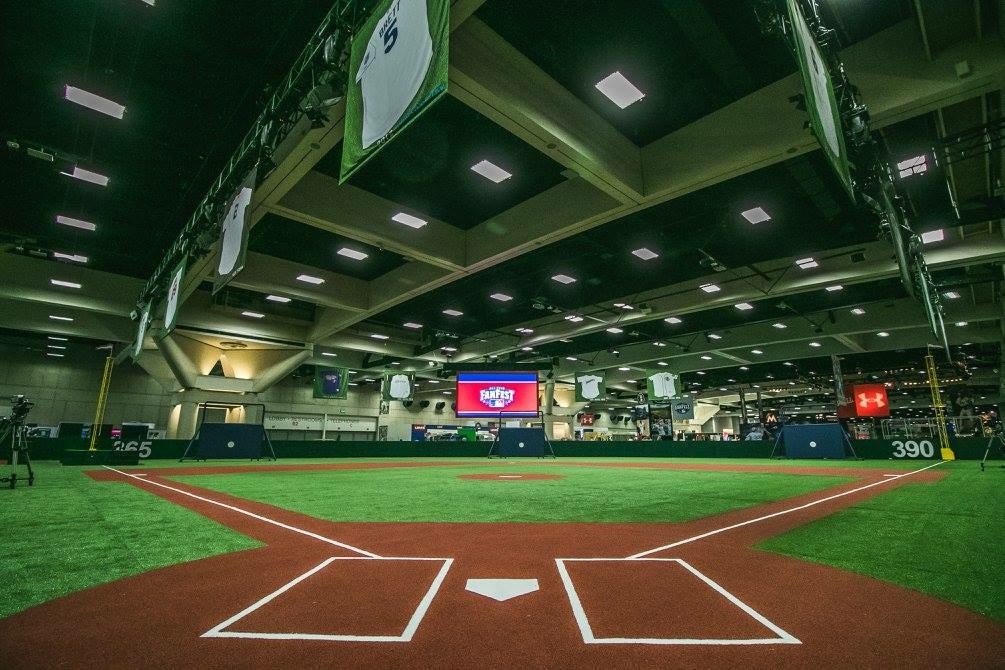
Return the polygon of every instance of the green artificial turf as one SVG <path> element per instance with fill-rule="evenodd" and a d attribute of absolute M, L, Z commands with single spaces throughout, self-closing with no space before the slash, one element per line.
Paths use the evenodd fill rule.
<path fill-rule="evenodd" d="M 940 466 L 948 475 L 938 483 L 906 485 L 800 528 L 760 543 L 761 548 L 875 577 L 945 599 L 1001 621 L 1005 621 L 1005 579 L 1002 575 L 1005 559 L 1005 471 L 997 467 L 981 473 L 976 462 L 959 461 Z"/>
<path fill-rule="evenodd" d="M 845 477 L 775 474 L 583 467 L 554 465 L 457 465 L 442 467 L 398 468 L 178 476 L 173 479 L 244 498 L 258 501 L 320 518 L 338 521 L 565 522 L 681 522 L 819 490 L 847 481 Z M 486 481 L 458 479 L 459 474 L 537 473 L 562 475 L 563 479 L 530 481 Z"/>
<path fill-rule="evenodd" d="M 95 585 L 165 566 L 218 554 L 256 547 L 259 543 L 186 509 L 123 483 L 93 481 L 78 468 L 65 468 L 55 463 L 35 464 L 36 482 L 32 488 L 21 482 L 16 489 L 0 488 L 0 515 L 4 526 L 0 555 L 0 619 L 39 603 Z"/>

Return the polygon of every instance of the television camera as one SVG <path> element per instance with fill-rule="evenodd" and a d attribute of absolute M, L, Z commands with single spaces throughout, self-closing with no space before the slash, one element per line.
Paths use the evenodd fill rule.
<path fill-rule="evenodd" d="M 8 483 L 10 488 L 15 488 L 18 478 L 18 470 L 19 462 L 23 464 L 27 470 L 28 485 L 32 486 L 35 479 L 31 464 L 27 438 L 28 431 L 25 421 L 30 411 L 35 406 L 23 395 L 15 395 L 10 398 L 11 406 L 10 416 L 0 418 L 0 455 L 10 449 L 10 456 L 8 461 L 10 465 L 10 475 L 5 477 L 0 477 L 0 483 Z"/>

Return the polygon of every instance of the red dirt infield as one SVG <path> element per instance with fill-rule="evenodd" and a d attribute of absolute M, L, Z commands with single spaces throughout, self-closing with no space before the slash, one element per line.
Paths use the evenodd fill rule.
<path fill-rule="evenodd" d="M 564 475 L 536 473 L 476 473 L 474 474 L 463 474 L 456 476 L 460 479 L 475 480 L 502 481 L 528 481 L 555 480 L 564 478 Z"/>
<path fill-rule="evenodd" d="M 141 479 L 105 469 L 100 479 L 115 478 L 185 507 L 265 543 L 266 547 L 180 564 L 88 589 L 0 620 L 0 668 L 73 667 L 437 667 L 743 667 L 754 668 L 855 667 L 1000 667 L 1005 654 L 1005 626 L 949 603 L 872 578 L 753 549 L 754 544 L 906 483 L 931 480 L 942 474 L 932 470 L 884 480 L 882 470 L 862 471 L 858 480 L 813 493 L 681 524 L 521 523 L 334 523 L 166 479 L 152 469 Z M 464 590 L 468 578 L 538 579 L 540 590 L 500 602 Z M 411 641 L 361 641 L 309 638 L 309 634 L 400 635 L 403 622 L 418 619 Z M 204 637 L 214 629 L 274 637 Z M 434 558 L 426 564 L 400 562 L 392 557 Z M 440 584 L 430 575 L 442 566 L 447 569 Z M 306 577 L 329 557 L 341 557 Z M 627 559 L 643 552 L 652 560 Z M 680 546 L 653 552 L 671 542 Z"/>

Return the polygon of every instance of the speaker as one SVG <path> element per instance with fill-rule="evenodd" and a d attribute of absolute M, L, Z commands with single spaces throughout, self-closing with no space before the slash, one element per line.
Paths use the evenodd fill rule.
<path fill-rule="evenodd" d="M 440 401 L 435 404 L 435 411 L 439 412 L 443 410 L 446 405 L 445 401 Z"/>
<path fill-rule="evenodd" d="M 452 402 L 451 405 L 451 409 L 452 411 L 456 411 L 456 402 Z"/>
<path fill-rule="evenodd" d="M 408 408 L 412 406 L 413 402 L 412 400 L 403 400 L 402 402 L 402 406 L 406 408 Z"/>
<path fill-rule="evenodd" d="M 428 400 L 422 400 L 420 401 L 419 402 L 419 407 L 423 409 L 428 408 L 429 404 L 430 406 L 430 401 Z"/>

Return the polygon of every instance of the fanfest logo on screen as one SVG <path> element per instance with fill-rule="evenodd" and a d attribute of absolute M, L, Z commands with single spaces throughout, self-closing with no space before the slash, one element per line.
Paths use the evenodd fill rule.
<path fill-rule="evenodd" d="M 458 417 L 529 417 L 536 416 L 538 412 L 538 382 L 536 372 L 457 372 L 456 413 Z"/>

